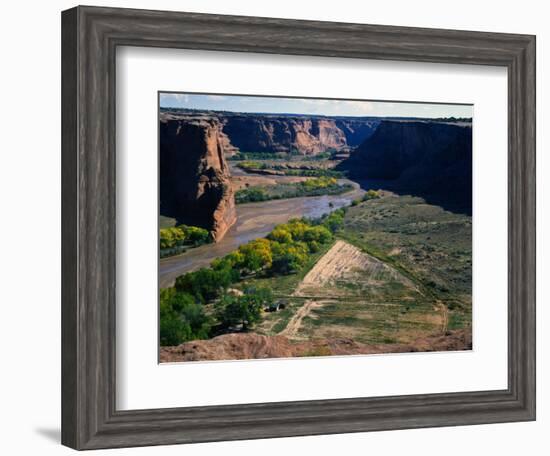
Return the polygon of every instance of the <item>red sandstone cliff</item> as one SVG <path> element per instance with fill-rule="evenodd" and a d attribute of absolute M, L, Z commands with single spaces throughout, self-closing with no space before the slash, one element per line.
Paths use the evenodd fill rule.
<path fill-rule="evenodd" d="M 304 155 L 314 155 L 328 151 L 346 151 L 360 144 L 374 132 L 380 121 L 379 119 L 367 117 L 332 117 L 309 115 L 234 113 L 228 112 L 206 111 L 185 111 L 177 110 L 171 111 L 167 109 L 162 111 L 162 115 L 169 115 L 181 120 L 191 121 L 206 120 L 216 120 L 220 126 L 220 137 L 226 156 L 230 156 L 239 151 L 246 152 L 272 153 L 276 152 L 287 153 L 292 152 Z"/>
<path fill-rule="evenodd" d="M 242 151 L 249 152 L 287 152 L 294 151 L 306 155 L 312 155 L 331 150 L 341 150 L 347 147 L 346 136 L 333 119 L 321 118 L 257 115 L 259 116 L 245 115 L 235 115 L 222 118 L 223 130 L 229 137 L 233 145 Z"/>
<path fill-rule="evenodd" d="M 160 148 L 159 152 L 160 184 L 160 214 L 176 218 L 181 223 L 201 226 L 210 230 L 214 241 L 219 241 L 236 221 L 236 211 L 233 191 L 230 182 L 230 173 L 225 158 L 225 149 L 230 144 L 227 138 L 222 132 L 218 121 L 198 119 L 194 120 L 181 120 L 169 115 L 161 115 L 160 124 Z"/>

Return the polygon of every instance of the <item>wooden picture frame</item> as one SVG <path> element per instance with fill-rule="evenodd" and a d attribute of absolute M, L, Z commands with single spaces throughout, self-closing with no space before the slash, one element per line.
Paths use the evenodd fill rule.
<path fill-rule="evenodd" d="M 535 420 L 535 36 L 525 35 L 397 27 L 93 7 L 78 7 L 62 12 L 62 443 L 76 449 L 88 449 L 262 438 Z M 278 54 L 502 66 L 508 68 L 508 237 L 508 388 L 503 390 L 382 397 L 120 411 L 115 407 L 115 232 L 115 49 L 122 45 L 168 48 L 271 53 Z"/>

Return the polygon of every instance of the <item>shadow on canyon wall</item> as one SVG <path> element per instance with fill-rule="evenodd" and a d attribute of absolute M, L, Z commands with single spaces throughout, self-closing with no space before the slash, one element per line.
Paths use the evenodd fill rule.
<path fill-rule="evenodd" d="M 367 139 L 351 154 L 350 158 L 339 164 L 338 169 L 345 171 L 351 179 L 356 181 L 365 189 L 376 187 L 393 191 L 399 194 L 409 194 L 422 197 L 429 203 L 438 205 L 447 210 L 471 215 L 472 209 L 472 135 L 471 122 L 452 123 L 417 121 L 382 121 L 372 136 Z"/>
<path fill-rule="evenodd" d="M 234 194 L 231 186 L 229 168 L 226 161 L 219 125 L 215 120 L 185 120 L 175 119 L 168 116 L 161 116 L 160 125 L 160 158 L 159 162 L 160 214 L 176 218 L 178 223 L 200 226 L 210 230 L 214 241 L 221 239 L 225 233 L 236 221 L 236 214 Z"/>

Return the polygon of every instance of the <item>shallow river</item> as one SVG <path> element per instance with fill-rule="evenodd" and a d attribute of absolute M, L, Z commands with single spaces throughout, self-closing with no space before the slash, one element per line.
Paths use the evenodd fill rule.
<path fill-rule="evenodd" d="M 315 218 L 334 210 L 350 204 L 352 200 L 361 196 L 364 192 L 357 184 L 347 181 L 353 184 L 355 189 L 342 195 L 327 195 L 316 197 L 305 197 L 254 203 L 242 204 L 237 206 L 237 222 L 230 229 L 222 240 L 215 244 L 209 244 L 191 249 L 181 255 L 161 259 L 159 263 L 159 287 L 165 288 L 173 285 L 176 277 L 187 272 L 209 265 L 216 258 L 224 256 L 243 244 L 253 239 L 266 236 L 277 224 L 284 223 L 290 219 L 303 216 Z"/>

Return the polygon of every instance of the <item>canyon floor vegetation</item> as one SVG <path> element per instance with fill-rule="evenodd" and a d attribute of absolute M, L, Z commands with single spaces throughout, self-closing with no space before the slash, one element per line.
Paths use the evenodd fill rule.
<path fill-rule="evenodd" d="M 340 209 L 316 220 L 296 219 L 277 226 L 265 237 L 248 242 L 229 254 L 212 262 L 211 266 L 179 276 L 174 287 L 161 292 L 161 343 L 163 356 L 170 360 L 211 359 L 231 359 L 239 354 L 227 348 L 223 355 L 200 345 L 202 339 L 222 340 L 230 334 L 247 337 L 252 334 L 266 338 L 266 343 L 285 342 L 282 357 L 290 350 L 292 356 L 321 356 L 339 353 L 368 353 L 376 347 L 378 352 L 391 351 L 437 350 L 445 340 L 453 348 L 467 348 L 471 342 L 471 243 L 469 239 L 471 220 L 468 216 L 451 213 L 426 203 L 421 198 L 371 190 L 344 209 Z M 277 344 L 269 356 L 277 356 Z M 197 343 L 204 353 L 197 355 Z"/>
<path fill-rule="evenodd" d="M 160 94 L 159 123 L 159 337 L 161 362 L 175 362 L 463 350 L 472 350 L 472 131 L 471 106 L 373 102 L 263 97 Z"/>

